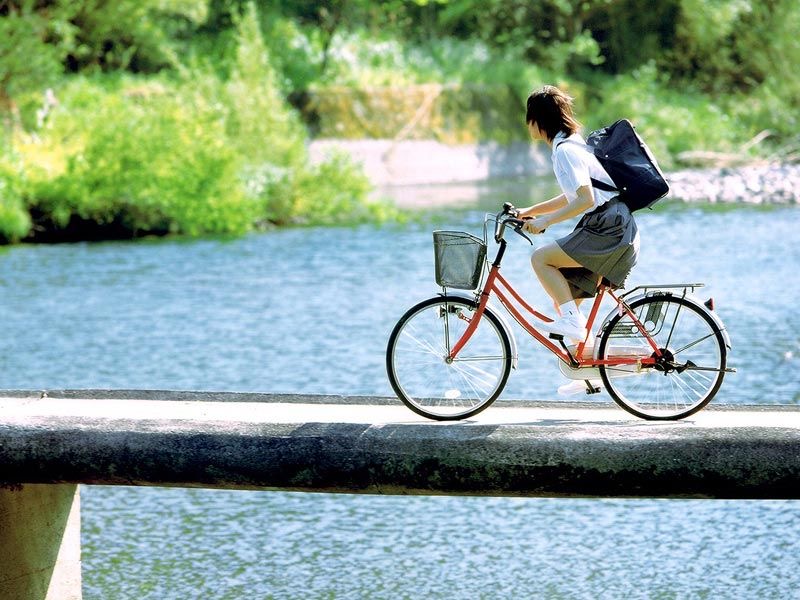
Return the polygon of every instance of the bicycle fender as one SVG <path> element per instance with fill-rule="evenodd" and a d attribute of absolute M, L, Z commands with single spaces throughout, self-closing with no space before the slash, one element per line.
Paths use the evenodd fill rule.
<path fill-rule="evenodd" d="M 518 365 L 518 351 L 516 339 L 508 321 L 505 317 L 505 315 L 489 306 L 484 310 L 490 313 L 498 320 L 508 336 L 511 347 L 511 363 L 512 369 L 516 370 Z M 461 292 L 456 291 L 438 295 L 444 297 L 457 297 L 461 299 L 470 301 L 475 307 L 478 304 L 474 295 L 466 292 Z"/>
<path fill-rule="evenodd" d="M 692 294 L 688 294 L 685 298 L 697 306 L 703 309 L 707 315 L 709 315 L 717 326 L 723 337 L 725 344 L 728 349 L 732 349 L 732 346 L 729 334 L 723 322 L 716 312 L 708 309 L 700 298 Z"/>

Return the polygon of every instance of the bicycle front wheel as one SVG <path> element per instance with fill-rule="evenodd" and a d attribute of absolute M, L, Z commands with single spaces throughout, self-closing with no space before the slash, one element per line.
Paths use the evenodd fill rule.
<path fill-rule="evenodd" d="M 627 313 L 616 316 L 609 321 L 603 332 L 598 351 L 598 358 L 610 360 L 616 358 L 655 359 L 655 365 L 640 365 L 633 364 L 599 366 L 602 381 L 614 401 L 627 411 L 641 418 L 652 420 L 674 420 L 683 418 L 697 412 L 710 402 L 722 383 L 726 366 L 726 348 L 722 334 L 715 322 L 702 308 L 684 298 L 658 294 L 632 302 L 630 308 L 660 351 L 656 353 L 646 337 Z"/>
<path fill-rule="evenodd" d="M 387 349 L 386 362 L 389 380 L 397 396 L 415 413 L 436 420 L 456 420 L 470 417 L 488 407 L 502 392 L 510 372 L 512 363 L 511 346 L 508 335 L 500 321 L 487 307 L 474 333 L 455 359 L 448 360 L 450 351 L 460 339 L 475 316 L 478 304 L 466 298 L 440 296 L 423 301 L 410 309 L 399 321 L 390 335 Z"/>

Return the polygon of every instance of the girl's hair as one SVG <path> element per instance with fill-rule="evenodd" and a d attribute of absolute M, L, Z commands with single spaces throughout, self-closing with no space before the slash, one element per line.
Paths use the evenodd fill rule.
<path fill-rule="evenodd" d="M 574 118 L 572 107 L 573 99 L 555 86 L 546 85 L 539 90 L 532 92 L 527 99 L 526 123 L 534 123 L 547 134 L 548 139 L 552 140 L 558 132 L 563 132 L 569 135 L 576 133 L 582 125 Z"/>

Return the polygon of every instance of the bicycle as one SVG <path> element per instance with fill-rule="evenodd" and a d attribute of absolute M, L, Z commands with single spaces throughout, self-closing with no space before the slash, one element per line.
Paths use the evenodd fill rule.
<path fill-rule="evenodd" d="M 554 320 L 530 306 L 499 272 L 507 245 L 504 235 L 508 226 L 532 243 L 522 229 L 524 222 L 511 204 L 506 203 L 501 212 L 484 220 L 484 240 L 466 232 L 434 231 L 436 281 L 444 291 L 415 305 L 402 316 L 389 336 L 386 357 L 387 374 L 394 392 L 405 405 L 419 415 L 440 421 L 464 419 L 483 411 L 499 397 L 518 361 L 516 340 L 505 316 L 488 304 L 494 296 L 527 333 L 557 357 L 563 374 L 585 382 L 589 394 L 601 392 L 591 381 L 599 379 L 617 405 L 637 417 L 650 420 L 676 420 L 692 415 L 708 404 L 719 390 L 725 373 L 736 371 L 726 366 L 730 338 L 725 327 L 713 308 L 713 298 L 704 303 L 693 295 L 701 283 L 638 286 L 622 294 L 601 281 L 587 320 L 587 336 L 576 344 L 567 345 L 562 335 L 542 333 L 528 320 L 532 317 L 544 323 Z M 591 339 L 591 333 L 602 301 L 607 295 L 616 303 Z M 490 266 L 487 259 L 487 225 L 494 221 L 494 238 L 499 247 Z"/>

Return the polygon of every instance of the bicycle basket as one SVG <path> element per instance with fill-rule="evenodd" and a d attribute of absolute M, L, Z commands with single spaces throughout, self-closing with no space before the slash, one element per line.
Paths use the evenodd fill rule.
<path fill-rule="evenodd" d="M 466 232 L 450 231 L 433 231 L 435 258 L 435 273 L 437 285 L 459 289 L 474 290 L 479 286 L 486 254 L 486 245 L 484 241 Z"/>

